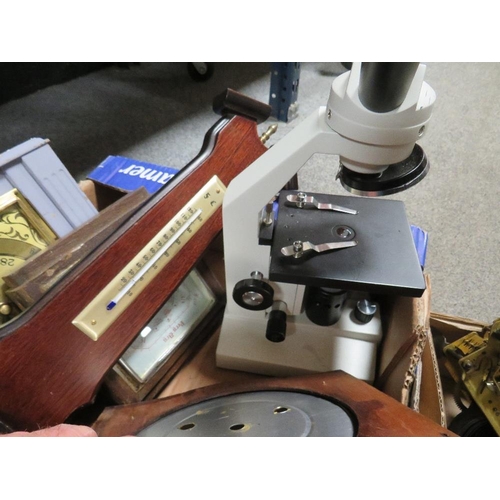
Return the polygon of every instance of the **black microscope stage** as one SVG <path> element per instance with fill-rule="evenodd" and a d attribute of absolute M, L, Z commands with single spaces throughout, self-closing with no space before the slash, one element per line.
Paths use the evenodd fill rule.
<path fill-rule="evenodd" d="M 356 215 L 318 209 L 309 204 L 303 208 L 298 208 L 295 203 L 286 200 L 288 195 L 297 195 L 298 191 L 281 191 L 279 198 L 278 215 L 275 224 L 271 247 L 270 281 L 349 290 L 357 290 L 375 293 L 420 297 L 425 290 L 425 281 L 403 202 L 395 200 L 342 196 L 314 193 L 306 193 L 321 203 L 328 203 L 356 210 Z M 357 241 L 357 246 L 318 253 L 312 251 L 297 259 L 292 256 L 285 257 L 280 250 L 284 247 L 288 247 L 297 241 L 308 242 L 315 244 L 351 241 Z"/>

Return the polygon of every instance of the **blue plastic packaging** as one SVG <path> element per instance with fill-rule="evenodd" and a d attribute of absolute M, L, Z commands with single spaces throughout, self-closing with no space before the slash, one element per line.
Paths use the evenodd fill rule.
<path fill-rule="evenodd" d="M 142 186 L 146 188 L 149 193 L 153 193 L 169 182 L 175 175 L 179 169 L 157 165 L 120 156 L 108 156 L 97 168 L 88 175 L 88 179 L 114 188 L 124 192 L 130 192 L 135 190 Z"/>

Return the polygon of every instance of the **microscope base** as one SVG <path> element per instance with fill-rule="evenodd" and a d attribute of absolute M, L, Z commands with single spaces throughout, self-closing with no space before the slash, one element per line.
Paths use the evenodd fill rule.
<path fill-rule="evenodd" d="M 373 384 L 375 375 L 377 347 L 382 337 L 382 326 L 379 311 L 368 323 L 363 324 L 354 317 L 355 300 L 348 300 L 345 304 L 341 317 L 335 325 L 325 327 L 314 324 L 304 314 L 288 317 L 287 334 L 284 342 L 274 343 L 265 338 L 267 318 L 264 314 L 253 313 L 254 317 L 225 314 L 216 354 L 216 363 L 218 367 L 274 376 L 289 376 L 342 370 L 359 379 Z"/>

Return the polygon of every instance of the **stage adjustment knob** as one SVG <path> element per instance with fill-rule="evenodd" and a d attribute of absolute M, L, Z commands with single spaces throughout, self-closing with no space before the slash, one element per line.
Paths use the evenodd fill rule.
<path fill-rule="evenodd" d="M 357 302 L 354 312 L 356 319 L 362 323 L 368 323 L 374 316 L 377 310 L 377 305 L 374 303 L 366 299 L 362 299 Z"/>
<path fill-rule="evenodd" d="M 287 317 L 286 312 L 286 304 L 281 301 L 275 301 L 273 304 L 273 310 L 269 313 L 267 325 L 266 330 L 266 338 L 270 341 L 278 343 L 284 341 L 286 336 Z"/>
<path fill-rule="evenodd" d="M 250 310 L 258 311 L 267 309 L 273 305 L 274 290 L 270 285 L 260 279 L 250 278 L 251 279 L 240 280 L 235 286 L 233 292 L 233 300 L 241 307 Z"/>

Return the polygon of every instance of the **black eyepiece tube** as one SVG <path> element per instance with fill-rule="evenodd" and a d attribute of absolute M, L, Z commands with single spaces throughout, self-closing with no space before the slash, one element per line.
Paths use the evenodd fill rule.
<path fill-rule="evenodd" d="M 367 62 L 361 64 L 361 69 L 359 89 L 358 93 L 360 101 L 368 110 L 379 113 L 389 112 L 397 108 L 403 103 L 418 67 L 419 62 Z"/>

